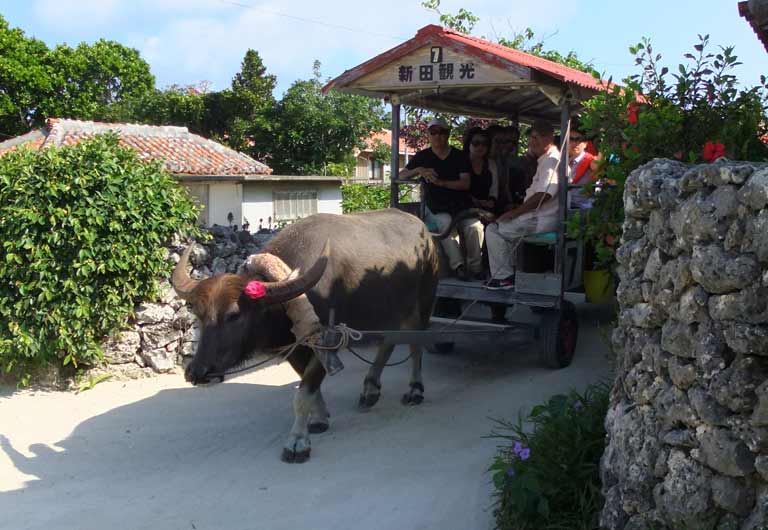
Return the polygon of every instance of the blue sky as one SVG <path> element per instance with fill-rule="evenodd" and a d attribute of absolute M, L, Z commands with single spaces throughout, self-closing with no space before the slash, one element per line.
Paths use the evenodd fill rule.
<path fill-rule="evenodd" d="M 64 42 L 71 45 L 104 37 L 137 48 L 150 65 L 160 87 L 209 81 L 215 89 L 227 88 L 248 47 L 260 52 L 270 72 L 278 76 L 277 97 L 296 79 L 310 77 L 313 59 L 320 59 L 324 76 L 332 77 L 414 35 L 421 26 L 438 22 L 436 15 L 420 6 L 420 0 L 390 0 L 386 2 L 347 2 L 327 0 L 0 0 L 0 13 L 13 25 L 51 45 Z M 768 55 L 745 20 L 738 15 L 737 0 L 645 0 L 641 2 L 572 0 L 476 0 L 463 2 L 444 0 L 441 9 L 451 13 L 464 6 L 482 19 L 474 33 L 484 37 L 509 36 L 529 26 L 540 36 L 546 36 L 546 47 L 563 52 L 574 49 L 582 59 L 591 60 L 598 69 L 618 79 L 636 71 L 627 48 L 645 35 L 651 38 L 655 49 L 663 54 L 662 64 L 676 65 L 697 40 L 697 33 L 710 33 L 712 44 L 733 45 L 743 65 L 735 72 L 744 85 L 757 84 L 760 73 L 768 73 Z"/>

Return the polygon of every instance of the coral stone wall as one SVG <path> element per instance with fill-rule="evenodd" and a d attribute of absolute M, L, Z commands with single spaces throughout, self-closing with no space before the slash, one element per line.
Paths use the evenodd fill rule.
<path fill-rule="evenodd" d="M 608 443 L 601 467 L 606 503 L 601 515 L 601 526 L 612 529 L 753 529 L 765 525 L 768 512 L 768 165 L 731 162 L 691 166 L 668 160 L 655 160 L 634 171 L 626 183 L 624 236 L 618 254 L 620 283 L 617 294 L 620 307 L 619 323 L 612 338 L 617 357 L 617 374 L 607 418 Z"/>

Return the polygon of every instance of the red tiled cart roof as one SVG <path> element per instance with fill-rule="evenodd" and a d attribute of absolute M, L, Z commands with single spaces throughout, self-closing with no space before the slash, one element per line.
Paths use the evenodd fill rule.
<path fill-rule="evenodd" d="M 759 19 L 756 13 L 753 13 L 750 7 L 751 2 L 747 1 L 742 1 L 738 3 L 739 15 L 747 20 L 753 29 L 759 39 L 763 44 L 767 52 L 768 50 L 768 2 L 762 2 L 760 3 L 764 13 L 762 19 Z M 758 2 L 753 3 L 758 4 Z"/>
<path fill-rule="evenodd" d="M 463 52 L 504 69 L 504 61 L 527 67 L 566 83 L 571 83 L 594 90 L 602 90 L 601 82 L 590 74 L 517 50 L 435 25 L 429 25 L 420 29 L 415 37 L 363 63 L 328 83 L 324 88 L 324 91 L 338 84 L 346 84 L 375 70 L 380 67 L 430 43 L 441 42 L 445 45 L 453 45 Z"/>

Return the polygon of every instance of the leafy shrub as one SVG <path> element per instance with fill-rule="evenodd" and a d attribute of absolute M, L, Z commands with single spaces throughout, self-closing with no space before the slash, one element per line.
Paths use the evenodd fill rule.
<path fill-rule="evenodd" d="M 133 150 L 120 147 L 116 135 L 103 135 L 74 146 L 34 151 L 23 149 L 0 156 L 0 239 L 3 243 L 0 258 L 0 368 L 26 381 L 29 369 L 55 361 L 63 365 L 91 364 L 100 359 L 99 340 L 123 324 L 137 302 L 157 295 L 157 277 L 169 271 L 163 247 L 175 233 L 182 231 L 196 232 L 196 208 L 187 193 L 156 163 L 141 162 Z"/>
<path fill-rule="evenodd" d="M 686 61 L 673 68 L 660 65 L 662 56 L 654 50 L 650 41 L 645 38 L 630 49 L 640 72 L 625 79 L 625 88 L 614 85 L 589 100 L 581 117 L 583 129 L 596 140 L 601 156 L 601 176 L 616 185 L 596 196 L 592 210 L 573 216 L 569 223 L 569 236 L 584 238 L 595 250 L 598 267 L 608 269 L 613 266 L 624 216 L 622 199 L 625 179 L 634 169 L 655 158 L 668 158 L 690 163 L 712 162 L 720 156 L 744 160 L 760 161 L 768 159 L 768 84 L 765 76 L 761 76 L 759 86 L 748 88 L 741 86 L 733 72 L 739 63 L 732 47 L 720 47 L 718 51 L 710 52 L 709 35 L 701 36 L 691 52 L 684 55 Z"/>
<path fill-rule="evenodd" d="M 517 422 L 497 421 L 497 429 L 490 436 L 503 440 L 491 468 L 497 499 L 495 514 L 498 528 L 502 530 L 531 530 L 535 529 L 590 530 L 597 527 L 599 512 L 603 504 L 599 474 L 599 461 L 605 449 L 605 435 L 604 422 L 608 406 L 609 388 L 608 384 L 600 383 L 587 388 L 583 394 L 572 392 L 568 395 L 555 395 L 545 404 L 534 407 L 526 419 L 519 418 Z"/>
<path fill-rule="evenodd" d="M 349 213 L 374 210 L 388 208 L 390 204 L 390 198 L 391 194 L 389 186 L 360 184 L 361 183 L 342 184 L 342 210 L 344 214 Z"/>
<path fill-rule="evenodd" d="M 376 210 L 389 208 L 390 204 L 391 190 L 388 182 L 383 185 L 375 184 L 349 183 L 341 186 L 342 196 L 342 210 L 344 214 L 356 212 Z M 418 184 L 416 181 L 414 186 L 401 186 L 399 193 L 399 202 L 405 202 L 418 201 Z"/>

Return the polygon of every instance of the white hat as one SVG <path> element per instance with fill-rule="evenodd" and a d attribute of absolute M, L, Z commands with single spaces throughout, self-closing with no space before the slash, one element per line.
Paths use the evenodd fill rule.
<path fill-rule="evenodd" d="M 441 119 L 435 118 L 430 121 L 427 125 L 427 129 L 428 129 L 434 126 L 438 126 L 444 129 L 450 129 L 450 127 L 445 121 Z"/>

